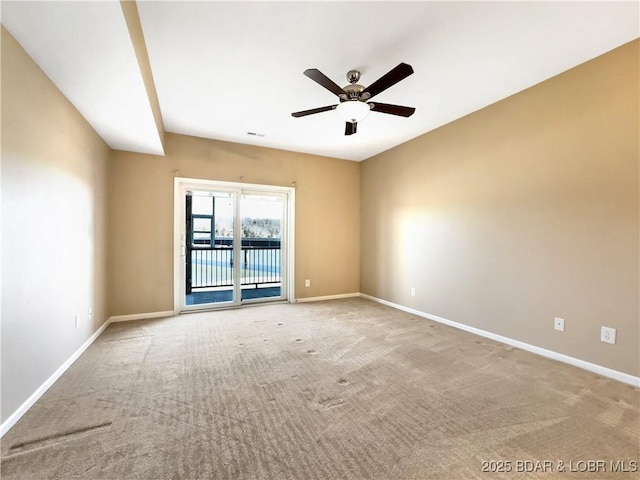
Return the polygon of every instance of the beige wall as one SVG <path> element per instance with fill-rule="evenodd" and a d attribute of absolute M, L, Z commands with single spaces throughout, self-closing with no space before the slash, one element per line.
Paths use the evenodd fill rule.
<path fill-rule="evenodd" d="M 126 0 L 119 0 L 127 26 L 143 80 L 148 99 L 161 142 L 163 142 L 164 136 L 164 126 L 158 98 L 149 59 L 136 1 Z"/>
<path fill-rule="evenodd" d="M 2 422 L 10 415 L 88 339 L 106 319 L 105 223 L 106 219 L 106 166 L 108 148 L 59 90 L 55 87 L 2 26 L 1 50 L 2 72 L 1 114 L 2 146 L 1 182 L 2 186 L 2 328 L 1 352 L 2 376 Z M 79 317 L 77 330 L 74 323 L 76 313 Z M 89 308 L 93 309 L 93 319 L 89 319 Z"/>
<path fill-rule="evenodd" d="M 173 310 L 173 188 L 175 176 L 268 185 L 290 186 L 296 181 L 295 289 L 297 298 L 359 292 L 359 163 L 278 150 L 191 137 L 167 133 L 165 137 L 165 157 L 114 151 L 110 163 L 109 204 L 110 208 L 109 243 L 109 302 L 112 316 Z M 311 287 L 304 288 L 304 279 L 311 279 Z"/>
<path fill-rule="evenodd" d="M 361 163 L 361 291 L 402 305 L 638 376 L 640 372 L 639 252 L 639 42 L 635 41 L 534 87 Z M 599 342 L 600 325 L 617 328 L 618 342 L 615 346 Z M 552 330 L 555 316 L 566 319 L 565 333 Z M 410 287 L 416 287 L 416 297 L 410 297 Z"/>

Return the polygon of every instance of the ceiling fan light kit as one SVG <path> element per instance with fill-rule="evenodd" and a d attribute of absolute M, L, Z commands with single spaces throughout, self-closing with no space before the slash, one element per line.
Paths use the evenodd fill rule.
<path fill-rule="evenodd" d="M 356 100 L 349 100 L 341 103 L 337 105 L 336 109 L 338 113 L 344 120 L 349 122 L 356 123 L 360 121 L 365 118 L 368 114 L 370 110 L 369 104 Z"/>
<path fill-rule="evenodd" d="M 409 64 L 401 63 L 400 64 L 369 86 L 365 87 L 357 83 L 360 78 L 360 72 L 356 70 L 350 70 L 347 74 L 348 85 L 342 88 L 317 69 L 311 69 L 305 70 L 304 75 L 310 78 L 339 97 L 340 103 L 335 105 L 331 105 L 292 113 L 292 116 L 297 118 L 336 109 L 346 123 L 345 128 L 345 135 L 351 135 L 357 132 L 357 123 L 365 118 L 370 111 L 406 117 L 412 116 L 416 108 L 382 103 L 370 103 L 368 100 L 402 80 L 413 73 L 413 69 Z"/>

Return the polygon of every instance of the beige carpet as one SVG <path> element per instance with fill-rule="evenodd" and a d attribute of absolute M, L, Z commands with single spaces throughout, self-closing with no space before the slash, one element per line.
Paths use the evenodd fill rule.
<path fill-rule="evenodd" d="M 640 457 L 640 391 L 626 385 L 358 298 L 305 304 L 282 304 L 111 325 L 2 440 L 2 479 L 312 479 L 639 478 L 637 473 L 612 473 L 612 468 L 631 470 Z M 589 461 L 603 461 L 604 471 L 592 473 L 557 472 L 560 460 L 567 469 L 586 469 Z M 548 461 L 553 473 L 517 473 L 534 465 L 523 461 Z M 483 472 L 483 462 L 484 467 L 512 471 L 502 474 Z"/>

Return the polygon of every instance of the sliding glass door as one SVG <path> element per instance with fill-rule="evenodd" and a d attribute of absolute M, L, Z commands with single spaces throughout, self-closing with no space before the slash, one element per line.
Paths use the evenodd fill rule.
<path fill-rule="evenodd" d="M 236 304 L 234 257 L 234 225 L 236 194 L 232 192 L 221 192 L 197 190 L 190 190 L 185 193 L 185 230 L 186 236 L 184 266 L 185 306 L 205 304 Z"/>
<path fill-rule="evenodd" d="M 256 187 L 236 186 L 211 182 L 195 183 L 178 179 L 176 187 L 179 192 L 180 210 L 179 255 L 179 310 L 184 311 L 287 299 L 289 244 L 287 236 L 288 228 L 288 208 L 291 192 L 272 188 L 265 190 Z"/>
<path fill-rule="evenodd" d="M 242 301 L 282 297 L 282 272 L 281 267 L 283 263 L 282 232 L 284 217 L 284 196 L 275 194 L 242 194 L 240 203 L 241 221 L 242 268 L 241 273 L 241 297 Z"/>

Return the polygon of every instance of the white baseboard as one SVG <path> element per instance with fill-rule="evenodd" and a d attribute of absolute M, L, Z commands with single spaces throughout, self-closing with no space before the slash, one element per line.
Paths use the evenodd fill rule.
<path fill-rule="evenodd" d="M 294 301 L 297 303 L 314 302 L 319 301 L 339 299 L 346 298 L 357 297 L 361 295 L 359 292 L 353 292 L 355 293 L 340 294 L 314 297 L 298 298 Z"/>
<path fill-rule="evenodd" d="M 87 341 L 72 354 L 45 382 L 10 416 L 0 425 L 0 438 L 4 436 L 15 424 L 36 402 L 65 372 L 90 345 L 95 341 L 111 322 L 108 319 L 103 325 L 98 328 Z"/>
<path fill-rule="evenodd" d="M 512 346 L 555 360 L 578 367 L 605 377 L 609 378 L 640 388 L 640 378 L 632 375 L 595 364 L 573 357 L 529 344 L 470 326 L 433 315 L 411 308 L 375 297 L 366 294 L 360 293 L 360 297 L 379 303 L 425 318 L 459 329 Z"/>
<path fill-rule="evenodd" d="M 108 321 L 111 323 L 115 322 L 119 322 L 137 320 L 150 319 L 157 318 L 170 317 L 175 315 L 173 311 L 162 311 L 156 312 L 139 314 L 119 315 L 110 317 Z"/>

